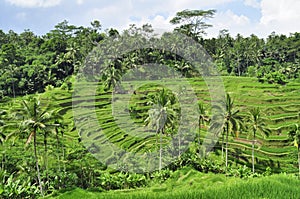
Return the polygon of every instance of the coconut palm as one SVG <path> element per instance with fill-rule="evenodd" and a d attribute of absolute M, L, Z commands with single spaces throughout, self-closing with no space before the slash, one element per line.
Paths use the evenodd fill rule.
<path fill-rule="evenodd" d="M 115 67 L 114 64 L 110 64 L 106 69 L 103 74 L 103 78 L 104 82 L 105 90 L 108 90 L 116 88 L 119 84 L 120 79 L 121 81 L 122 74 L 121 70 Z"/>
<path fill-rule="evenodd" d="M 203 103 L 198 102 L 200 103 L 198 103 L 199 113 L 198 124 L 199 126 L 197 139 L 198 143 L 198 147 L 200 147 L 200 135 L 202 126 L 206 125 L 207 122 L 209 122 L 209 118 L 206 113 L 205 107 L 204 107 Z"/>
<path fill-rule="evenodd" d="M 162 168 L 162 135 L 166 133 L 166 129 L 167 127 L 171 128 L 174 126 L 174 122 L 176 117 L 176 114 L 172 106 L 174 101 L 173 97 L 164 89 L 163 89 L 157 93 L 151 100 L 150 98 L 149 104 L 153 106 L 152 107 L 148 112 L 148 116 L 145 121 L 146 125 L 155 128 L 156 136 L 156 145 L 157 143 L 157 138 L 159 133 L 160 135 L 160 144 L 159 155 L 160 153 L 159 162 L 159 170 L 163 169 Z"/>
<path fill-rule="evenodd" d="M 43 195 L 43 189 L 40 174 L 37 147 L 37 136 L 39 132 L 44 133 L 44 143 L 46 148 L 45 138 L 47 139 L 48 132 L 54 127 L 58 126 L 58 124 L 55 124 L 53 121 L 55 118 L 52 110 L 50 110 L 50 106 L 43 107 L 40 100 L 36 97 L 31 97 L 26 100 L 22 100 L 22 108 L 16 113 L 22 120 L 20 127 L 20 131 L 23 135 L 23 133 L 27 133 L 28 137 L 27 136 L 26 146 L 33 140 L 34 154 L 35 159 L 38 182 L 41 194 Z"/>
<path fill-rule="evenodd" d="M 221 131 L 222 129 L 224 134 L 225 131 L 225 138 L 226 136 L 225 143 L 225 161 L 226 169 L 228 166 L 228 140 L 229 134 L 234 134 L 243 127 L 243 119 L 239 114 L 239 110 L 234 109 L 234 102 L 228 93 L 226 95 L 225 101 L 221 102 L 221 104 L 213 106 L 213 109 L 217 109 L 219 114 L 215 115 L 212 119 L 212 123 L 210 126 L 211 131 L 215 133 L 215 134 L 219 134 L 222 133 Z M 225 110 L 221 110 L 224 109 L 225 107 Z"/>
<path fill-rule="evenodd" d="M 255 172 L 254 157 L 254 148 L 256 141 L 256 137 L 257 133 L 259 133 L 263 136 L 269 136 L 270 132 L 271 133 L 270 129 L 269 129 L 266 127 L 265 118 L 262 116 L 261 111 L 259 108 L 251 108 L 248 114 L 247 121 L 247 125 L 251 130 L 253 134 L 252 147 L 252 170 L 253 174 Z"/>
<path fill-rule="evenodd" d="M 291 130 L 290 129 L 289 136 L 293 141 L 294 146 L 297 148 L 298 156 L 298 160 L 299 176 L 300 179 L 300 126 L 297 124 L 295 124 Z"/>

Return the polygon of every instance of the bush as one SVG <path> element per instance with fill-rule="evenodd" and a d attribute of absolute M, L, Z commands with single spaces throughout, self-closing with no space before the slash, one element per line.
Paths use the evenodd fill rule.
<path fill-rule="evenodd" d="M 34 184 L 32 184 L 30 177 L 28 177 L 24 179 L 16 177 L 12 174 L 8 175 L 5 171 L 1 171 L 0 176 L 1 180 L 0 189 L 0 194 L 1 198 L 5 199 L 8 198 L 16 198 L 14 199 L 23 198 L 35 198 L 39 195 L 39 191 L 38 187 Z"/>
<path fill-rule="evenodd" d="M 274 72 L 266 74 L 262 77 L 259 77 L 259 82 L 263 82 L 261 83 L 267 82 L 271 84 L 278 83 L 276 84 L 285 85 L 288 81 L 286 79 L 285 75 L 284 75 L 277 71 Z"/>

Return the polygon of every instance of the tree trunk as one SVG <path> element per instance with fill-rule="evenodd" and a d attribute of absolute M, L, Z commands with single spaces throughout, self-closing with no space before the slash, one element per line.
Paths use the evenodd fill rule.
<path fill-rule="evenodd" d="M 221 148 L 222 154 L 222 162 L 224 159 L 224 133 L 225 133 L 223 129 L 222 136 Z"/>
<path fill-rule="evenodd" d="M 181 142 L 180 133 L 179 131 L 178 140 L 178 159 L 180 157 L 181 153 L 180 149 L 181 147 Z"/>
<path fill-rule="evenodd" d="M 199 124 L 198 138 L 198 149 L 200 152 L 200 144 L 201 146 L 200 140 L 201 126 L 201 120 L 199 116 L 198 126 Z"/>
<path fill-rule="evenodd" d="M 254 135 L 252 143 L 252 170 L 253 174 L 255 173 L 254 160 L 255 162 L 254 157 L 254 146 L 256 141 L 255 138 L 255 132 L 254 130 Z"/>
<path fill-rule="evenodd" d="M 159 164 L 159 171 L 161 171 L 162 167 L 162 137 L 163 129 L 160 134 L 160 148 L 159 152 L 160 150 Z"/>
<path fill-rule="evenodd" d="M 39 168 L 38 158 L 37 154 L 37 150 L 36 135 L 36 130 L 34 130 L 34 154 L 36 162 L 36 166 L 38 181 L 40 190 L 42 197 L 44 196 L 43 191 L 41 180 Z"/>
<path fill-rule="evenodd" d="M 255 171 L 254 164 L 254 144 L 255 140 L 253 140 L 252 143 L 252 169 L 253 175 Z"/>
<path fill-rule="evenodd" d="M 225 159 L 226 163 L 225 161 L 226 171 L 227 174 L 228 160 L 228 139 L 229 129 L 229 125 L 227 122 L 226 126 L 227 130 L 226 131 L 226 142 L 225 155 Z"/>
<path fill-rule="evenodd" d="M 57 153 L 58 167 L 58 171 L 61 172 L 61 168 L 60 167 L 61 163 L 59 155 L 58 151 L 59 153 L 59 138 L 57 128 L 56 130 L 56 134 L 57 148 Z"/>
<path fill-rule="evenodd" d="M 299 170 L 299 174 L 298 178 L 300 178 L 300 149 L 298 147 L 298 164 Z"/>
<path fill-rule="evenodd" d="M 47 140 L 47 134 L 48 133 L 44 132 L 44 149 L 45 153 L 44 158 L 44 167 L 46 174 L 46 183 L 48 180 L 48 155 Z M 49 188 L 47 186 L 46 185 L 45 189 Z M 44 182 L 45 184 L 45 181 Z"/>
<path fill-rule="evenodd" d="M 156 132 L 156 142 L 155 146 L 156 150 L 159 148 L 158 145 L 158 141 L 159 131 L 157 127 Z M 158 164 L 159 167 L 159 171 L 160 169 L 160 159 L 159 162 L 159 166 Z"/>

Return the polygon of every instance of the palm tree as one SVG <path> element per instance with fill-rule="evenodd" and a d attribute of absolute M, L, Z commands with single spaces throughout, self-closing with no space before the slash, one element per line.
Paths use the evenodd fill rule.
<path fill-rule="evenodd" d="M 209 119 L 206 113 L 205 107 L 204 107 L 203 103 L 200 103 L 199 101 L 198 106 L 199 110 L 199 114 L 198 123 L 199 127 L 197 139 L 198 143 L 198 147 L 200 147 L 200 138 L 201 130 L 202 126 L 203 126 L 207 123 L 205 122 L 209 122 Z"/>
<path fill-rule="evenodd" d="M 121 70 L 116 68 L 112 62 L 106 69 L 103 74 L 103 78 L 104 82 L 105 90 L 108 90 L 116 88 L 119 84 L 120 79 L 121 81 L 122 74 Z"/>
<path fill-rule="evenodd" d="M 160 155 L 159 160 L 159 170 L 163 169 L 162 168 L 162 135 L 166 133 L 165 131 L 167 127 L 171 127 L 171 129 L 174 125 L 176 114 L 172 106 L 172 102 L 174 101 L 171 95 L 164 89 L 162 89 L 151 99 L 150 100 L 148 104 L 152 105 L 152 108 L 148 111 L 148 116 L 145 121 L 146 125 L 150 126 L 155 128 L 156 136 L 156 145 L 157 143 L 157 138 L 159 133 L 160 135 L 160 147 L 159 151 Z"/>
<path fill-rule="evenodd" d="M 300 179 L 300 128 L 298 124 L 295 124 L 291 131 L 289 132 L 289 136 L 293 141 L 294 146 L 297 148 L 298 156 L 298 160 L 299 176 Z"/>
<path fill-rule="evenodd" d="M 256 108 L 251 108 L 248 114 L 247 121 L 248 127 L 252 130 L 253 134 L 252 147 L 252 170 L 253 174 L 255 172 L 254 163 L 254 146 L 256 142 L 256 137 L 257 133 L 259 133 L 263 136 L 269 136 L 269 135 L 271 131 L 266 127 L 265 118 L 262 117 L 261 111 L 258 107 Z"/>
<path fill-rule="evenodd" d="M 229 94 L 227 92 L 225 101 L 221 102 L 222 104 L 223 102 L 223 106 L 219 105 L 216 105 L 211 108 L 218 110 L 219 110 L 217 115 L 212 118 L 212 123 L 210 127 L 213 132 L 215 128 L 217 131 L 223 130 L 225 133 L 226 138 L 225 143 L 225 161 L 226 169 L 228 166 L 228 138 L 230 133 L 232 134 L 236 133 L 239 129 L 243 128 L 243 120 L 241 116 L 239 114 L 239 110 L 235 110 L 234 107 L 234 102 L 231 98 Z M 215 134 L 219 134 L 222 132 L 215 132 Z M 222 110 L 224 106 L 225 110 Z"/>
<path fill-rule="evenodd" d="M 21 127 L 20 131 L 26 132 L 29 134 L 26 142 L 26 145 L 30 143 L 33 138 L 34 155 L 35 159 L 36 167 L 38 182 L 41 194 L 43 197 L 43 189 L 40 174 L 39 163 L 38 159 L 37 146 L 37 133 L 39 132 L 43 132 L 44 134 L 44 138 L 45 150 L 47 150 L 47 148 L 45 140 L 48 134 L 49 130 L 53 127 L 58 126 L 53 121 L 54 118 L 53 111 L 50 110 L 50 106 L 43 107 L 40 100 L 36 97 L 31 97 L 27 100 L 23 100 L 22 103 L 22 108 L 17 114 L 22 118 Z"/>

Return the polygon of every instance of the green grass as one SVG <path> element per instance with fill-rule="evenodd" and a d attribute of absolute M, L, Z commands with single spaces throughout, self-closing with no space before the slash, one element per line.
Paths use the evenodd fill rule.
<path fill-rule="evenodd" d="M 267 138 L 257 137 L 262 144 L 255 148 L 256 166 L 258 171 L 264 171 L 267 166 L 272 166 L 272 171 L 279 172 L 283 172 L 297 173 L 297 160 L 295 154 L 296 148 L 290 145 L 287 135 L 290 126 L 299 121 L 297 117 L 300 110 L 300 83 L 292 82 L 284 86 L 258 83 L 256 78 L 227 77 L 223 77 L 224 84 L 227 92 L 234 98 L 234 102 L 244 115 L 252 107 L 260 107 L 268 119 L 267 124 L 272 130 L 272 134 Z M 280 174 L 267 177 L 248 179 L 247 180 L 215 174 L 204 174 L 190 169 L 186 169 L 175 172 L 169 180 L 162 184 L 154 184 L 150 187 L 136 190 L 122 190 L 106 192 L 102 193 L 77 189 L 62 193 L 57 198 L 65 199 L 72 198 L 183 198 L 300 198 L 300 181 L 292 176 Z M 97 135 L 101 127 L 106 137 L 113 143 L 122 148 L 134 151 L 144 151 L 148 148 L 155 147 L 155 136 L 149 136 L 145 139 L 136 138 L 120 128 L 119 123 L 128 129 L 132 129 L 130 125 L 126 123 L 126 118 L 122 116 L 118 118 L 118 123 L 112 113 L 112 109 L 111 102 L 112 98 L 110 93 L 103 93 L 99 92 L 97 96 L 84 96 L 73 99 L 73 101 L 84 107 L 79 114 L 82 119 L 88 121 L 74 130 L 73 128 L 72 92 L 66 91 L 56 88 L 43 94 L 43 96 L 55 96 L 56 100 L 52 102 L 60 107 L 65 122 L 68 126 L 65 135 L 72 138 L 70 142 L 78 138 L 78 129 L 89 129 L 90 137 L 97 139 L 99 143 L 103 137 Z M 251 142 L 243 142 L 230 138 L 229 143 L 229 158 L 232 162 L 236 162 L 250 166 L 251 158 Z M 149 107 L 144 105 L 146 101 L 143 97 L 143 92 L 156 89 L 146 85 L 140 89 L 138 94 L 130 98 L 130 105 L 135 107 L 140 117 L 144 117 Z M 195 90 L 195 94 L 199 100 L 203 101 L 209 110 L 210 96 L 203 80 L 199 79 L 191 79 L 190 83 Z M 89 116 L 92 111 L 88 108 L 96 106 L 96 112 L 97 118 L 90 119 Z M 240 136 L 241 138 L 251 140 L 251 133 L 243 132 Z M 8 110 L 12 105 L 13 101 L 6 103 L 2 103 L 1 107 Z M 144 126 L 143 122 L 141 118 L 132 118 L 137 125 Z M 18 97 L 15 101 L 14 106 L 19 106 L 22 98 Z M 172 82 L 168 84 L 180 86 L 180 82 Z M 111 151 L 107 150 L 107 156 L 111 157 Z M 237 153 L 242 158 L 235 160 Z M 80 85 L 84 87 L 90 88 L 90 85 Z M 205 131 L 203 131 L 202 140 L 205 136 Z"/>
<path fill-rule="evenodd" d="M 268 119 L 267 124 L 272 129 L 272 134 L 267 138 L 257 137 L 261 144 L 256 150 L 255 154 L 259 161 L 270 160 L 276 162 L 276 171 L 288 171 L 297 172 L 296 159 L 292 154 L 295 152 L 296 148 L 291 145 L 287 135 L 290 127 L 298 121 L 297 117 L 300 111 L 300 83 L 295 82 L 291 82 L 284 86 L 259 83 L 256 78 L 236 77 L 222 77 L 226 91 L 233 97 L 236 108 L 240 109 L 244 116 L 251 107 L 260 107 Z M 112 113 L 113 107 L 111 106 L 112 94 L 103 92 L 101 85 L 98 87 L 93 84 L 88 83 L 77 86 L 81 88 L 93 89 L 97 87 L 98 94 L 95 96 L 83 96 L 72 98 L 74 93 L 56 88 L 43 94 L 45 96 L 53 96 L 57 99 L 51 103 L 58 105 L 65 121 L 69 125 L 65 134 L 76 139 L 80 128 L 84 130 L 88 129 L 91 137 L 95 137 L 101 128 L 105 136 L 109 138 L 111 142 L 123 148 L 129 147 L 134 151 L 138 150 L 143 151 L 151 150 L 154 145 L 156 137 L 151 136 L 146 139 L 135 139 L 126 131 L 132 131 L 134 127 L 128 122 L 128 117 L 124 114 L 116 118 Z M 136 110 L 138 117 L 131 116 L 132 121 L 138 126 L 140 126 L 134 130 L 145 133 L 143 120 L 147 115 L 147 111 L 150 107 L 145 104 L 147 101 L 143 92 L 151 92 L 156 89 L 155 84 L 151 81 L 146 81 L 141 84 L 134 82 L 133 85 L 141 85 L 136 95 L 130 95 L 129 105 Z M 209 111 L 210 108 L 210 97 L 205 82 L 201 79 L 189 79 L 189 83 L 194 90 L 196 96 L 201 102 L 202 100 Z M 241 150 L 241 156 L 246 157 L 251 163 L 251 142 L 243 142 L 230 138 L 229 143 L 232 151 Z M 79 114 L 83 121 L 88 121 L 81 126 L 77 126 L 77 130 L 73 130 L 73 116 L 72 103 L 74 102 L 83 107 Z M 171 80 L 163 83 L 171 88 L 183 85 L 183 82 L 175 82 Z M 251 132 L 242 132 L 239 136 L 244 139 L 251 140 Z M 95 106 L 95 108 L 97 118 L 90 119 L 91 108 Z M 2 108 L 9 109 L 12 105 L 13 101 L 1 104 Z M 14 105 L 19 107 L 21 98 L 18 97 Z M 205 131 L 203 131 L 201 139 L 205 139 Z M 117 97 L 122 97 L 122 95 L 117 95 Z M 103 139 L 100 137 L 99 143 Z"/>
<path fill-rule="evenodd" d="M 174 173 L 172 175 L 167 181 L 162 184 L 154 184 L 150 187 L 139 189 L 109 191 L 107 192 L 95 192 L 78 189 L 76 189 L 48 198 L 49 199 L 55 198 L 59 199 L 88 198 L 109 198 L 113 199 L 122 198 L 126 199 L 129 198 L 160 198 L 164 199 L 191 198 L 199 199 L 200 198 L 207 199 L 212 198 L 225 199 L 229 198 L 234 199 L 246 198 L 244 199 L 261 198 L 277 199 L 286 198 L 300 198 L 300 182 L 295 176 L 280 174 L 267 177 L 243 179 L 232 177 L 227 177 L 223 175 L 209 173 L 207 174 L 201 173 L 189 168 L 185 168 Z"/>

